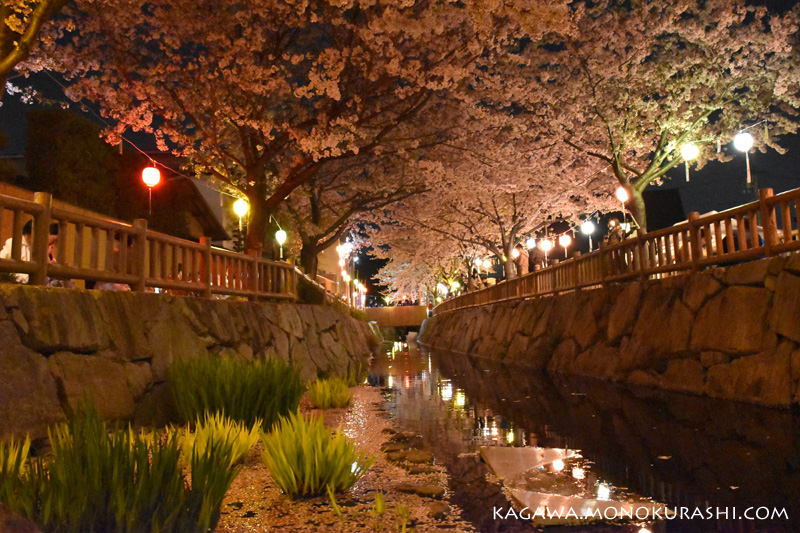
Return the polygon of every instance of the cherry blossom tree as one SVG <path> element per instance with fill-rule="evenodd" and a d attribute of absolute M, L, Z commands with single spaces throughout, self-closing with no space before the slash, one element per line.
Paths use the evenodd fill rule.
<path fill-rule="evenodd" d="M 351 228 L 360 214 L 382 209 L 426 190 L 428 177 L 425 171 L 426 165 L 402 158 L 383 156 L 365 166 L 363 157 L 356 159 L 358 164 L 328 165 L 333 171 L 321 173 L 295 190 L 280 207 L 278 216 L 297 236 L 300 246 L 300 262 L 305 272 L 313 278 L 317 271 L 317 257 L 321 252 L 337 243 Z"/>
<path fill-rule="evenodd" d="M 247 197 L 250 204 L 247 249 L 259 248 L 269 218 L 290 194 L 332 165 L 385 149 L 399 153 L 426 141 L 412 133 L 414 124 L 449 129 L 448 121 L 436 118 L 443 92 L 464 85 L 474 76 L 474 64 L 487 47 L 505 42 L 522 33 L 537 38 L 550 27 L 565 27 L 570 23 L 565 1 L 532 2 L 512 7 L 500 2 L 448 1 L 433 4 L 420 0 L 381 3 L 350 0 L 295 2 L 276 0 L 247 0 L 233 4 L 219 0 L 135 0 L 104 8 L 89 0 L 82 0 L 68 10 L 61 35 L 46 52 L 58 69 L 73 77 L 70 97 L 95 101 L 115 125 L 107 134 L 112 143 L 128 128 L 152 132 L 162 147 L 191 158 L 198 174 L 210 175 L 221 188 L 230 188 Z"/>
<path fill-rule="evenodd" d="M 798 8 L 783 15 L 769 13 L 766 8 L 749 6 L 742 0 L 645 0 L 638 2 L 603 0 L 597 2 L 576 4 L 576 31 L 571 34 L 554 33 L 540 42 L 508 51 L 504 59 L 508 67 L 503 76 L 486 77 L 483 96 L 502 95 L 492 101 L 496 106 L 511 109 L 521 119 L 528 118 L 532 128 L 541 132 L 545 127 L 552 136 L 603 167 L 629 192 L 631 211 L 642 228 L 647 225 L 642 193 L 649 184 L 659 184 L 669 170 L 682 162 L 681 147 L 692 142 L 700 148 L 698 163 L 727 157 L 717 149 L 717 143 L 727 144 L 740 129 L 764 121 L 769 126 L 752 129 L 759 149 L 777 148 L 777 136 L 798 130 L 800 58 L 797 52 Z M 508 75 L 513 66 L 518 74 Z"/>
<path fill-rule="evenodd" d="M 37 42 L 41 31 L 46 22 L 65 5 L 68 0 L 4 0 L 0 5 L 0 101 L 4 95 L 8 78 L 18 64 L 28 59 L 32 49 Z"/>

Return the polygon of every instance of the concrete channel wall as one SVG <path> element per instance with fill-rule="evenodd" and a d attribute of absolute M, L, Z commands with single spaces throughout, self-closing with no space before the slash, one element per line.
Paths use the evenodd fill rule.
<path fill-rule="evenodd" d="M 422 344 L 551 373 L 581 375 L 785 408 L 800 401 L 800 255 L 794 254 L 654 280 L 615 284 L 548 297 L 506 302 L 445 312 L 427 320 L 419 337 Z"/>
<path fill-rule="evenodd" d="M 65 408 L 73 407 L 86 395 L 92 396 L 101 414 L 108 420 L 135 420 L 143 423 L 164 420 L 171 406 L 166 373 L 171 360 L 211 355 L 246 359 L 276 357 L 298 364 L 307 380 L 322 374 L 337 374 L 367 364 L 376 341 L 368 326 L 330 307 L 283 303 L 259 303 L 142 293 L 57 289 L 1 284 L 0 289 L 0 438 L 28 433 L 35 437 L 45 435 L 47 425 L 65 419 Z"/>

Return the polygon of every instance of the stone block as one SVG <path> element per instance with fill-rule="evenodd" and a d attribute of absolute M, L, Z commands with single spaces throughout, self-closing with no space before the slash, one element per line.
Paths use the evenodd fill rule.
<path fill-rule="evenodd" d="M 715 277 L 705 272 L 692 272 L 689 277 L 683 293 L 683 301 L 691 310 L 696 312 L 708 299 L 722 290 L 723 286 Z"/>
<path fill-rule="evenodd" d="M 791 274 L 787 272 L 783 272 L 778 276 L 775 291 L 774 303 L 772 309 L 771 324 L 775 333 L 782 335 L 796 342 L 800 342 L 800 277 Z"/>
<path fill-rule="evenodd" d="M 724 283 L 728 285 L 752 285 L 763 286 L 764 280 L 767 274 L 771 261 L 768 257 L 757 261 L 750 261 L 734 265 L 727 268 L 724 278 Z"/>
<path fill-rule="evenodd" d="M 729 364 L 716 365 L 708 368 L 705 391 L 710 396 L 749 401 L 767 405 L 786 407 L 792 403 L 795 392 L 795 386 L 791 380 L 790 362 L 791 352 L 783 344 L 776 353 L 769 354 L 765 353 L 737 358 Z"/>
<path fill-rule="evenodd" d="M 630 334 L 634 325 L 638 312 L 643 293 L 643 284 L 636 282 L 625 284 L 620 292 L 614 300 L 613 305 L 608 313 L 608 331 L 607 338 L 609 342 L 613 344 L 617 342 L 623 335 Z"/>
<path fill-rule="evenodd" d="M 569 373 L 574 366 L 574 362 L 579 352 L 579 346 L 573 339 L 565 339 L 557 346 L 547 366 L 548 371 L 556 373 Z"/>
<path fill-rule="evenodd" d="M 123 365 L 124 373 L 128 387 L 134 400 L 138 400 L 153 383 L 153 374 L 149 363 L 145 362 L 125 362 Z"/>
<path fill-rule="evenodd" d="M 658 376 L 651 372 L 637 369 L 630 373 L 626 382 L 636 385 L 640 385 L 652 387 L 656 387 L 660 385 Z"/>
<path fill-rule="evenodd" d="M 614 379 L 620 379 L 621 377 L 617 371 L 619 360 L 619 349 L 598 343 L 578 355 L 572 368 L 572 372 L 576 374 L 594 377 L 604 377 Z"/>
<path fill-rule="evenodd" d="M 768 290 L 754 287 L 734 286 L 725 289 L 710 299 L 699 311 L 692 330 L 691 347 L 693 351 L 720 351 L 729 354 L 738 354 L 755 353 L 761 349 L 766 327 L 766 317 L 771 294 Z"/>
<path fill-rule="evenodd" d="M 700 394 L 704 391 L 705 383 L 705 372 L 703 366 L 698 360 L 692 359 L 675 359 L 668 361 L 667 370 L 660 376 L 660 385 L 664 388 L 670 390 L 683 391 Z"/>
<path fill-rule="evenodd" d="M 729 363 L 730 359 L 725 353 L 713 351 L 704 351 L 700 353 L 700 363 L 703 367 L 708 368 L 716 365 Z"/>
<path fill-rule="evenodd" d="M 107 420 L 129 419 L 134 415 L 135 407 L 133 395 L 129 387 L 124 366 L 120 363 L 96 356 L 75 354 L 67 352 L 60 352 L 51 356 L 47 361 L 52 373 L 65 395 L 70 407 L 74 409 L 87 397 L 92 400 L 100 415 Z"/>
<path fill-rule="evenodd" d="M 652 285 L 647 290 L 643 299 L 630 341 L 624 350 L 620 350 L 621 371 L 627 371 L 636 368 L 649 368 L 657 361 L 672 358 L 673 354 L 682 353 L 688 349 L 693 317 L 693 313 L 680 299 L 677 292 L 666 289 L 658 285 Z"/>
<path fill-rule="evenodd" d="M 36 287 L 21 287 L 19 298 L 19 308 L 27 323 L 26 344 L 34 350 L 41 353 L 51 353 L 61 350 L 67 350 L 81 352 L 90 352 L 109 347 L 109 335 L 98 307 L 90 294 L 75 290 L 53 289 L 44 289 Z"/>
<path fill-rule="evenodd" d="M 506 351 L 505 356 L 503 359 L 505 363 L 516 363 L 523 359 L 527 351 L 528 346 L 531 340 L 530 338 L 517 332 Z"/>
<path fill-rule="evenodd" d="M 796 253 L 793 253 L 786 258 L 783 265 L 783 269 L 800 276 L 800 254 Z M 777 273 L 774 274 L 777 275 Z"/>
<path fill-rule="evenodd" d="M 47 435 L 47 426 L 65 420 L 65 416 L 58 398 L 57 385 L 51 373 L 45 358 L 22 345 L 19 341 L 15 327 L 8 321 L 1 321 L 0 326 L 0 344 L 3 348 L 0 352 L 0 425 L 0 437 L 15 435 L 22 438 L 28 432 L 34 439 Z"/>

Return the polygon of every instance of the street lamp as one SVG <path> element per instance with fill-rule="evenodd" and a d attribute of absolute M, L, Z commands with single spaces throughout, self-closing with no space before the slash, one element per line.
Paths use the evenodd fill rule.
<path fill-rule="evenodd" d="M 279 245 L 280 249 L 280 259 L 283 259 L 283 252 L 282 248 L 287 238 L 287 234 L 284 230 L 280 229 L 275 233 L 275 238 Z"/>
<path fill-rule="evenodd" d="M 570 244 L 572 240 L 571 236 L 569 234 L 565 233 L 559 237 L 559 244 L 564 248 L 565 254 L 565 259 L 568 257 L 567 252 L 567 248 Z"/>
<path fill-rule="evenodd" d="M 532 237 L 531 237 L 526 240 L 526 248 L 530 250 L 536 247 L 536 239 Z"/>
<path fill-rule="evenodd" d="M 487 259 L 483 261 L 483 268 L 488 271 L 491 267 L 492 264 L 490 260 L 488 259 Z"/>
<path fill-rule="evenodd" d="M 593 246 L 592 239 L 592 235 L 595 229 L 595 224 L 591 220 L 587 219 L 582 223 L 580 227 L 580 232 L 589 237 L 589 250 L 591 253 Z"/>
<path fill-rule="evenodd" d="M 747 178 L 746 181 L 748 185 L 752 183 L 749 161 L 749 151 L 752 147 L 754 143 L 754 140 L 751 134 L 746 132 L 741 132 L 735 136 L 733 142 L 735 148 L 740 151 L 745 153 L 746 159 Z"/>
<path fill-rule="evenodd" d="M 624 187 L 620 186 L 616 191 L 616 195 L 617 199 L 621 202 L 622 206 L 622 212 L 624 220 L 622 221 L 624 222 L 626 218 L 625 203 L 629 200 L 629 195 L 627 191 Z"/>
<path fill-rule="evenodd" d="M 681 154 L 685 162 L 686 182 L 689 182 L 689 161 L 693 160 L 697 158 L 699 154 L 699 149 L 694 143 L 688 143 L 683 145 L 681 149 Z"/>
<path fill-rule="evenodd" d="M 149 214 L 152 214 L 152 188 L 159 183 L 161 178 L 160 171 L 156 168 L 154 162 L 152 165 L 147 167 L 143 169 L 142 174 L 142 179 L 145 184 L 148 188 L 149 192 Z"/>
<path fill-rule="evenodd" d="M 553 242 L 548 239 L 543 239 L 545 240 L 541 240 L 539 244 L 539 248 L 544 252 L 545 256 L 544 261 L 546 266 L 548 260 L 547 257 L 548 252 L 553 248 Z"/>
<path fill-rule="evenodd" d="M 520 254 L 519 250 L 516 247 L 511 250 L 511 255 L 513 259 L 515 259 L 519 258 Z"/>
<path fill-rule="evenodd" d="M 243 229 L 242 218 L 247 214 L 249 206 L 247 201 L 241 198 L 234 201 L 233 208 L 234 212 L 238 215 L 239 219 L 239 230 L 241 236 L 243 233 Z"/>

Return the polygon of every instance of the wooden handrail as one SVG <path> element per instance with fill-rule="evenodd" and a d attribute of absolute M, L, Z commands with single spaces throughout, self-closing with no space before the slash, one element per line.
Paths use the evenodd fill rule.
<path fill-rule="evenodd" d="M 649 232 L 638 232 L 636 236 L 614 244 L 602 243 L 598 250 L 487 288 L 466 293 L 436 305 L 434 312 L 438 314 L 462 308 L 513 300 L 537 297 L 599 285 L 604 283 L 673 275 L 684 271 L 777 255 L 800 250 L 797 223 L 792 221 L 792 213 L 800 213 L 800 188 L 775 196 L 771 188 L 759 191 L 759 200 L 721 212 L 702 216 L 690 212 L 688 220 L 671 227 Z M 758 229 L 759 225 L 763 226 L 763 241 Z M 777 225 L 778 216 L 781 222 L 781 230 Z"/>
<path fill-rule="evenodd" d="M 147 230 L 147 220 L 139 219 L 131 224 L 77 212 L 63 207 L 53 207 L 51 194 L 36 192 L 32 201 L 0 194 L 0 221 L 3 210 L 13 212 L 13 224 L 9 257 L 0 259 L 0 271 L 30 275 L 29 283 L 42 286 L 51 278 L 70 279 L 127 284 L 132 290 L 143 291 L 152 288 L 183 291 L 210 297 L 216 294 L 238 295 L 253 298 L 296 300 L 296 273 L 293 265 L 213 247 L 209 238 L 205 237 L 198 243 Z M 51 225 L 58 222 L 58 251 L 52 250 L 49 244 Z M 25 220 L 33 218 L 33 233 L 30 238 L 22 235 Z"/>

